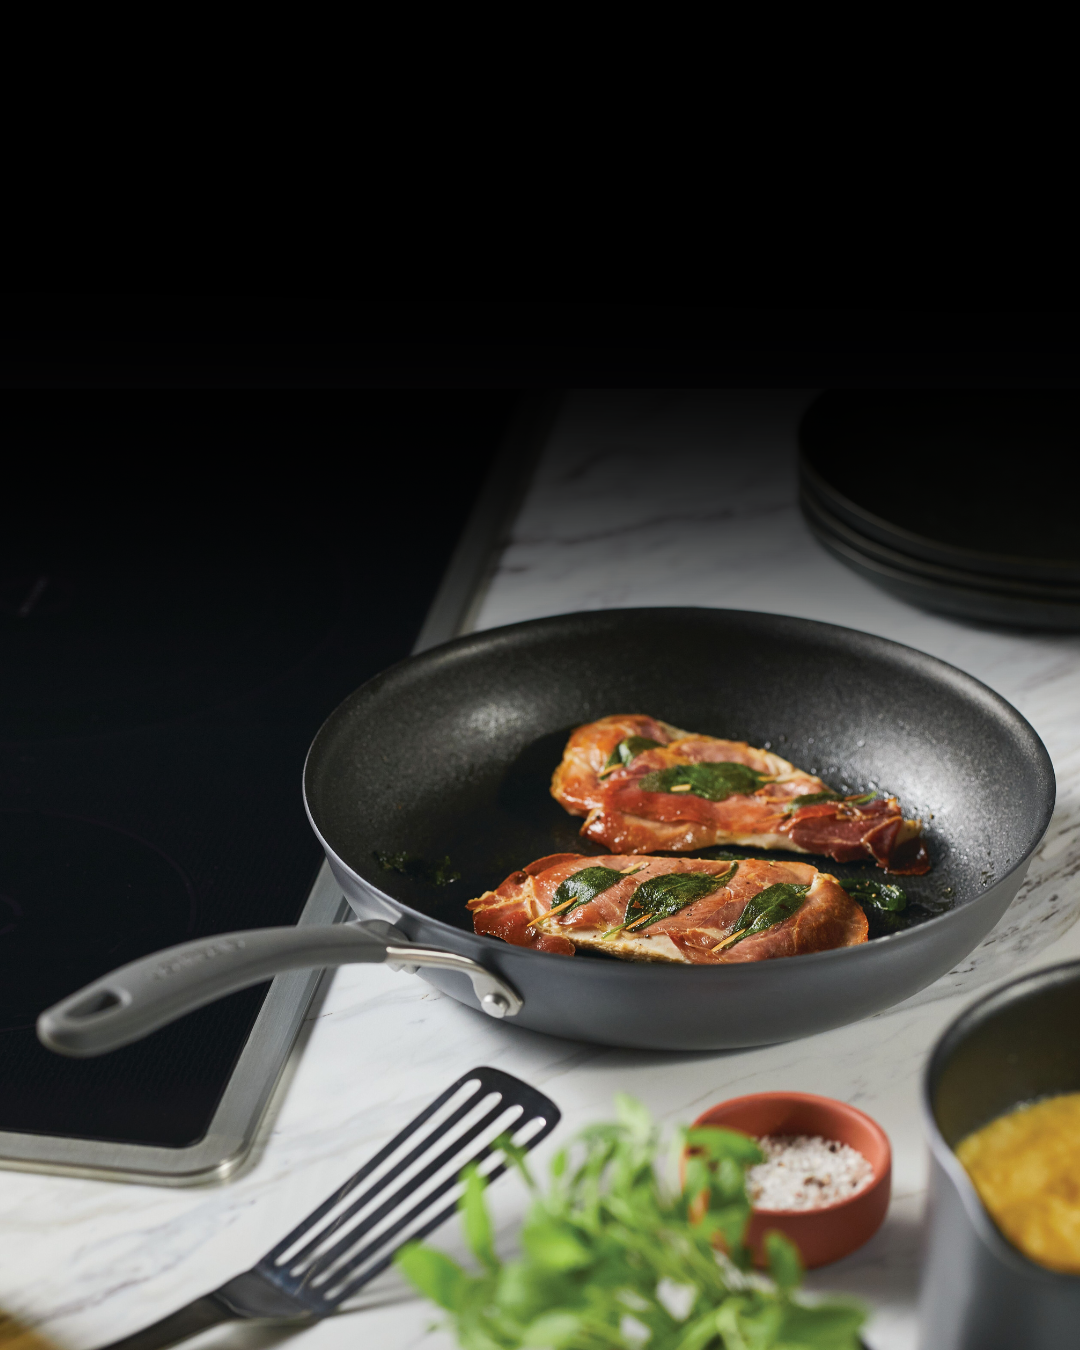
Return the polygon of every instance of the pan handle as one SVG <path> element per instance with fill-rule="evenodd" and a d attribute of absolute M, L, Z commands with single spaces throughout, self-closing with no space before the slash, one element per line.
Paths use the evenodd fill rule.
<path fill-rule="evenodd" d="M 421 967 L 458 971 L 469 976 L 482 1011 L 498 1018 L 517 1015 L 524 1002 L 511 986 L 465 955 L 412 943 L 388 923 L 368 920 L 325 926 L 269 928 L 230 933 L 177 945 L 120 967 L 45 1010 L 37 1019 L 37 1037 L 47 1048 L 69 1057 L 91 1057 L 131 1044 L 181 1016 L 229 994 L 289 970 L 360 963 L 385 963 L 411 973 Z"/>

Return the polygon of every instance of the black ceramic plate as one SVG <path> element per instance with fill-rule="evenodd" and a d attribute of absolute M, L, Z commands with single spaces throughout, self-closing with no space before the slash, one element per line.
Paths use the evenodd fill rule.
<path fill-rule="evenodd" d="M 979 621 L 1039 629 L 1080 630 L 1080 585 L 1050 584 L 1012 578 L 995 578 L 945 566 L 900 553 L 859 532 L 831 512 L 805 482 L 799 501 L 810 529 L 827 550 L 855 572 L 904 601 L 930 610 Z"/>
<path fill-rule="evenodd" d="M 804 487 L 850 528 L 901 554 L 968 573 L 1054 584 L 1080 584 L 1080 531 L 1061 493 L 1062 480 L 1070 478 L 1080 450 L 1080 391 L 830 391 L 820 396 L 805 414 L 800 430 L 800 473 Z"/>

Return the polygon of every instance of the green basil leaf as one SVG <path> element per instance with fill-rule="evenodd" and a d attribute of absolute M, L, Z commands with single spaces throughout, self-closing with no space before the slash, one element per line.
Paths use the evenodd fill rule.
<path fill-rule="evenodd" d="M 765 1233 L 762 1244 L 765 1249 L 770 1275 L 780 1290 L 785 1293 L 799 1286 L 802 1280 L 803 1268 L 798 1248 L 778 1230 L 771 1230 Z"/>
<path fill-rule="evenodd" d="M 792 1296 L 801 1272 L 792 1248 L 776 1237 L 766 1239 L 773 1278 L 748 1281 L 734 1273 L 750 1269 L 751 1255 L 744 1242 L 752 1210 L 745 1188 L 745 1170 L 761 1158 L 752 1140 L 727 1131 L 698 1129 L 674 1141 L 672 1187 L 663 1184 L 658 1132 L 641 1107 L 621 1099 L 616 1119 L 587 1125 L 552 1161 L 549 1180 L 534 1191 L 517 1258 L 500 1267 L 491 1248 L 489 1225 L 474 1211 L 469 1239 L 479 1254 L 479 1270 L 466 1272 L 441 1254 L 411 1243 L 395 1258 L 403 1272 L 449 1312 L 458 1343 L 474 1350 L 519 1347 L 535 1350 L 637 1343 L 639 1338 L 660 1350 L 713 1350 L 720 1344 L 758 1350 L 858 1350 L 861 1313 L 849 1303 L 831 1302 L 806 1306 Z M 678 1315 L 669 1308 L 658 1287 L 666 1282 L 688 1286 L 693 1301 Z M 722 1238 L 730 1260 L 718 1263 L 714 1246 Z M 483 1197 L 477 1180 L 470 1180 L 477 1201 Z M 685 1160 L 680 1188 L 678 1162 Z"/>
<path fill-rule="evenodd" d="M 565 1222 L 548 1219 L 528 1223 L 522 1230 L 521 1238 L 523 1247 L 536 1264 L 551 1270 L 564 1271 L 579 1269 L 592 1264 L 593 1256 L 588 1246 L 582 1242 L 574 1228 Z"/>
<path fill-rule="evenodd" d="M 464 1270 L 443 1253 L 435 1249 L 422 1246 L 419 1242 L 409 1242 L 394 1254 L 394 1263 L 421 1294 L 451 1312 L 457 1312 L 461 1307 L 469 1286 L 469 1278 Z"/>
<path fill-rule="evenodd" d="M 675 872 L 649 878 L 639 885 L 628 903 L 623 928 L 633 928 L 647 918 L 650 924 L 671 916 L 695 901 L 725 886 L 735 874 L 739 866 L 737 862 L 722 875 L 699 872 Z"/>
<path fill-rule="evenodd" d="M 581 869 L 562 882 L 555 892 L 552 908 L 570 901 L 575 901 L 563 910 L 560 917 L 571 913 L 579 907 L 592 901 L 598 895 L 625 879 L 626 874 L 604 866 L 593 866 Z"/>
<path fill-rule="evenodd" d="M 858 1350 L 863 1344 L 857 1332 L 865 1322 L 865 1311 L 855 1305 L 834 1304 L 809 1306 L 787 1299 L 783 1306 L 783 1319 L 779 1342 L 785 1345 L 798 1345 L 801 1350 Z"/>
<path fill-rule="evenodd" d="M 868 904 L 879 910 L 889 912 L 899 912 L 906 908 L 907 901 L 906 892 L 899 886 L 880 882 L 867 878 L 840 880 L 840 885 L 859 903 L 863 905 Z"/>
<path fill-rule="evenodd" d="M 685 1136 L 687 1146 L 697 1150 L 711 1161 L 718 1162 L 727 1156 L 744 1165 L 755 1165 L 764 1161 L 764 1155 L 753 1138 L 741 1132 L 714 1126 L 689 1127 Z"/>
<path fill-rule="evenodd" d="M 564 1311 L 560 1310 L 543 1313 L 522 1330 L 519 1345 L 532 1350 L 560 1350 L 573 1344 L 581 1344 L 580 1338 L 587 1323 L 586 1316 L 576 1311 Z M 497 1342 L 489 1341 L 493 1347 Z"/>
<path fill-rule="evenodd" d="M 736 939 L 727 943 L 727 947 L 732 947 L 745 938 L 763 932 L 790 917 L 802 906 L 810 886 L 785 883 L 778 883 L 764 889 L 751 899 L 744 910 L 732 935 Z"/>
<path fill-rule="evenodd" d="M 612 769 L 621 765 L 627 765 L 638 755 L 646 750 L 660 747 L 661 743 L 646 737 L 636 736 L 630 736 L 621 741 L 612 751 L 604 767 L 605 773 Z"/>
<path fill-rule="evenodd" d="M 457 1203 L 462 1215 L 466 1239 L 475 1256 L 493 1273 L 498 1271 L 500 1264 L 494 1252 L 492 1225 L 484 1194 L 487 1182 L 480 1173 L 475 1163 L 470 1163 L 461 1171 L 461 1178 L 465 1184 L 464 1192 Z"/>
<path fill-rule="evenodd" d="M 767 775 L 761 774 L 745 765 L 733 762 L 709 762 L 674 766 L 647 774 L 640 779 L 638 785 L 644 791 L 670 793 L 676 787 L 688 785 L 691 794 L 710 801 L 719 802 L 732 795 L 754 793 L 767 779 Z"/>

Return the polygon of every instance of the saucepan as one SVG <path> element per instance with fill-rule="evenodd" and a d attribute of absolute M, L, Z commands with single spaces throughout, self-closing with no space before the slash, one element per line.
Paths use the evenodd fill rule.
<path fill-rule="evenodd" d="M 784 616 L 710 609 L 658 608 L 577 613 L 469 635 L 395 665 L 357 690 L 332 713 L 311 745 L 302 778 L 307 815 L 358 921 L 324 930 L 260 930 L 194 942 L 144 959 L 95 982 L 41 1015 L 41 1040 L 63 1054 L 92 1055 L 128 1042 L 227 992 L 293 967 L 377 960 L 413 969 L 453 998 L 520 1027 L 594 1043 L 654 1049 L 693 1050 L 742 1047 L 795 1038 L 866 1017 L 907 997 L 949 970 L 990 931 L 1015 895 L 1052 813 L 1056 784 L 1047 751 L 1018 711 L 977 680 L 930 656 L 866 633 Z M 538 857 L 560 852 L 598 853 L 547 789 L 572 727 L 612 713 L 647 713 L 686 729 L 771 747 L 790 761 L 852 791 L 888 790 L 925 821 L 932 871 L 904 882 L 924 921 L 858 946 L 760 962 L 713 967 L 623 962 L 603 956 L 566 956 L 509 945 L 474 933 L 466 903 Z"/>
<path fill-rule="evenodd" d="M 946 1030 L 934 1050 L 924 1075 L 923 1106 L 931 1153 L 930 1200 L 920 1303 L 921 1343 L 925 1350 L 1053 1350 L 1076 1343 L 1080 1318 L 1080 1277 L 1038 1266 L 1008 1242 L 988 1214 L 953 1148 L 967 1135 L 1019 1105 L 1080 1090 L 1080 1053 L 1074 1028 L 1080 1015 L 1080 962 L 1073 961 L 1029 974 L 1000 987 L 964 1011 Z"/>

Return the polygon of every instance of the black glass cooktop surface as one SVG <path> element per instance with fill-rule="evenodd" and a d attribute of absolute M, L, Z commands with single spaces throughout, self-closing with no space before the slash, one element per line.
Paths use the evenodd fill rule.
<path fill-rule="evenodd" d="M 324 717 L 351 689 L 410 651 L 515 403 L 508 394 L 386 392 L 312 395 L 114 392 L 7 396 L 0 405 L 0 443 L 12 472 L 0 508 L 0 1130 L 185 1149 L 204 1135 L 267 992 L 266 985 L 234 995 L 113 1054 L 82 1062 L 58 1057 L 38 1044 L 33 1023 L 41 1009 L 118 965 L 169 944 L 221 931 L 296 922 L 322 858 L 301 806 L 301 770 L 307 746 Z"/>

